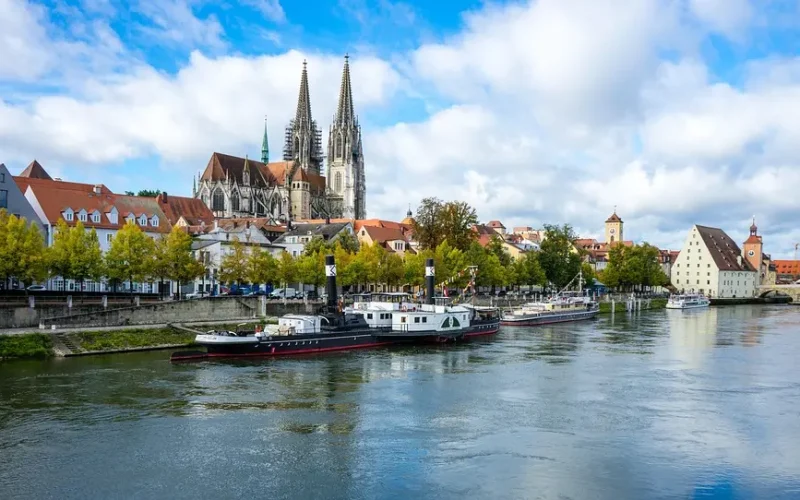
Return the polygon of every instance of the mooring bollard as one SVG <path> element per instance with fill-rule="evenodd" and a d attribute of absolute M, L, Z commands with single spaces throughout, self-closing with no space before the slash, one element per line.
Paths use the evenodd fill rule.
<path fill-rule="evenodd" d="M 105 310 L 108 306 L 108 299 L 107 295 L 103 295 L 102 298 L 102 305 Z"/>
<path fill-rule="evenodd" d="M 140 306 L 140 297 L 137 295 L 136 294 L 134 302 L 136 307 Z"/>
<path fill-rule="evenodd" d="M 68 309 L 71 309 L 72 307 L 72 297 L 73 296 L 69 295 L 67 297 L 67 305 Z"/>
<path fill-rule="evenodd" d="M 29 304 L 29 308 L 34 309 L 35 309 L 35 297 L 33 296 L 29 296 L 28 299 Z"/>

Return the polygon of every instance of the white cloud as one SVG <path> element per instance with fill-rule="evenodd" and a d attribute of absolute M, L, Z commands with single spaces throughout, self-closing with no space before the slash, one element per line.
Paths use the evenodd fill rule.
<path fill-rule="evenodd" d="M 52 63 L 51 56 L 46 49 L 39 41 L 46 38 L 46 34 L 41 25 L 41 19 L 43 15 L 43 9 L 17 0 L 0 0 L 0 60 L 0 81 L 6 79 L 30 81 L 44 73 Z"/>
<path fill-rule="evenodd" d="M 689 4 L 692 12 L 703 22 L 708 24 L 712 29 L 718 32 L 734 38 L 740 38 L 742 32 L 752 20 L 753 14 L 753 9 L 749 0 L 690 0 Z"/>
<path fill-rule="evenodd" d="M 136 6 L 141 13 L 149 18 L 153 25 L 146 26 L 142 25 L 138 27 L 142 32 L 158 40 L 169 42 L 180 46 L 195 47 L 222 48 L 226 45 L 223 39 L 224 30 L 215 16 L 210 15 L 203 19 L 196 17 L 191 5 L 188 0 L 140 0 Z"/>
<path fill-rule="evenodd" d="M 279 0 L 244 0 L 243 3 L 252 7 L 261 12 L 264 17 L 269 20 L 276 23 L 282 23 L 286 21 L 286 17 L 285 12 Z"/>
<path fill-rule="evenodd" d="M 722 81 L 710 70 L 698 48 L 704 34 L 698 23 L 729 36 L 744 32 L 751 21 L 736 2 L 723 14 L 709 2 L 656 0 L 539 0 L 527 4 L 491 5 L 465 15 L 461 33 L 385 59 L 357 54 L 351 59 L 356 107 L 364 124 L 369 216 L 400 218 L 423 197 L 460 198 L 474 205 L 483 219 L 501 218 L 507 226 L 570 222 L 584 234 L 597 236 L 615 204 L 626 223 L 626 238 L 677 247 L 691 223 L 719 225 L 736 237 L 744 236 L 750 215 L 756 213 L 770 253 L 788 255 L 800 233 L 785 223 L 800 207 L 791 191 L 798 184 L 800 149 L 800 64 L 793 59 L 767 58 L 738 68 L 744 79 L 736 85 Z M 187 172 L 184 186 L 161 186 L 171 192 L 189 192 L 191 173 L 203 168 L 212 150 L 241 155 L 258 151 L 264 115 L 269 115 L 272 157 L 279 157 L 283 128 L 294 113 L 302 59 L 308 58 L 313 113 L 324 133 L 337 101 L 342 56 L 308 51 L 258 57 L 210 55 L 195 51 L 175 74 L 166 74 L 134 59 L 104 22 L 83 20 L 91 36 L 79 39 L 49 38 L 45 12 L 17 8 L 14 21 L 27 29 L 14 31 L 19 41 L 13 57 L 43 62 L 20 69 L 0 62 L 0 70 L 17 80 L 62 70 L 65 61 L 81 61 L 92 41 L 108 36 L 110 50 L 91 58 L 92 79 L 70 79 L 70 93 L 0 100 L 0 157 L 8 164 L 26 164 L 33 156 L 63 166 L 111 165 L 127 159 L 155 157 Z M 162 25 L 157 35 L 187 46 L 224 48 L 224 30 L 213 16 L 198 20 L 189 4 L 174 1 L 143 6 Z M 368 123 L 392 123 L 378 114 L 407 105 L 428 110 L 423 119 L 375 127 Z M 413 18 L 417 13 L 386 2 L 382 11 Z M 0 10 L 23 4 L 0 0 Z"/>

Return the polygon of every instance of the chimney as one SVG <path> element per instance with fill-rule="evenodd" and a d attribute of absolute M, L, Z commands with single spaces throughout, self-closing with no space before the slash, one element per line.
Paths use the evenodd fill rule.
<path fill-rule="evenodd" d="M 338 299 L 337 294 L 336 271 L 335 260 L 334 255 L 326 255 L 325 258 L 326 288 L 327 300 L 327 306 L 330 312 L 335 311 L 337 306 Z"/>
<path fill-rule="evenodd" d="M 101 185 L 97 184 L 95 184 L 93 190 L 95 194 L 101 194 Z"/>
<path fill-rule="evenodd" d="M 161 195 L 162 195 L 163 203 L 167 203 L 168 201 L 168 196 L 167 192 L 162 192 Z"/>
<path fill-rule="evenodd" d="M 60 181 L 59 182 L 63 180 L 59 177 L 57 177 L 52 180 L 56 181 Z"/>
<path fill-rule="evenodd" d="M 434 259 L 430 258 L 426 260 L 425 274 L 426 278 L 426 284 L 427 304 L 434 304 L 435 278 L 435 274 Z"/>

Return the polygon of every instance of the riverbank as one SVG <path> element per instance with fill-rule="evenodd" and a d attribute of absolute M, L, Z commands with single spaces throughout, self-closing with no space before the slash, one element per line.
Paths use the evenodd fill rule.
<path fill-rule="evenodd" d="M 641 310 L 654 310 L 665 309 L 667 303 L 667 299 L 642 299 L 640 303 Z M 627 312 L 629 303 L 625 301 L 615 301 L 613 304 L 613 313 Z M 602 301 L 599 305 L 599 314 L 612 314 L 612 302 Z"/>
<path fill-rule="evenodd" d="M 9 359 L 64 357 L 104 354 L 185 347 L 194 345 L 194 338 L 200 332 L 209 329 L 198 330 L 192 327 L 210 326 L 207 322 L 200 325 L 195 324 L 185 325 L 167 325 L 155 328 L 131 328 L 106 330 L 92 329 L 85 329 L 55 333 L 16 333 L 12 335 L 0 335 L 0 360 Z M 215 330 L 231 330 L 252 328 L 257 324 L 263 324 L 264 320 L 256 322 L 252 321 L 229 324 L 213 324 Z"/>

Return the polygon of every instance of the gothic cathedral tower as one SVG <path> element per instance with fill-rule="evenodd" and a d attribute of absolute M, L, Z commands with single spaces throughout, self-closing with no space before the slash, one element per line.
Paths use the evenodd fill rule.
<path fill-rule="evenodd" d="M 312 117 L 311 111 L 307 69 L 307 64 L 304 60 L 296 113 L 295 117 L 286 128 L 284 150 L 284 161 L 296 161 L 302 169 L 310 173 L 320 175 L 323 159 L 321 133 Z"/>
<path fill-rule="evenodd" d="M 366 190 L 361 130 L 354 110 L 349 65 L 349 57 L 345 56 L 344 66 L 337 110 L 330 128 L 328 148 L 327 182 L 331 198 L 341 209 L 341 213 L 344 218 L 361 219 L 366 218 L 366 205 L 365 198 Z"/>

